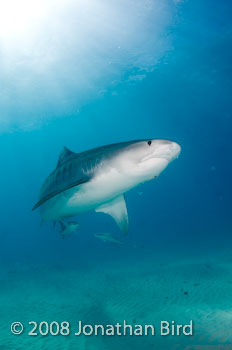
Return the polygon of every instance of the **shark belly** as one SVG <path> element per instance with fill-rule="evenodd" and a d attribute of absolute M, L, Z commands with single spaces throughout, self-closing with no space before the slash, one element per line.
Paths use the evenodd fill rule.
<path fill-rule="evenodd" d="M 58 221 L 64 218 L 75 216 L 79 213 L 97 208 L 103 204 L 108 202 L 131 189 L 140 183 L 140 178 L 126 176 L 115 169 L 111 169 L 110 171 L 97 174 L 93 179 L 88 182 L 65 191 L 50 199 L 41 206 L 41 216 L 44 221 Z"/>

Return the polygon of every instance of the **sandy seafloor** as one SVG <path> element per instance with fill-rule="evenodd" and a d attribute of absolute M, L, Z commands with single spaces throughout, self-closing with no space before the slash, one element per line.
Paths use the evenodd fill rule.
<path fill-rule="evenodd" d="M 38 266 L 19 263 L 12 265 L 8 270 L 2 269 L 0 273 L 1 286 L 0 301 L 1 313 L 0 350 L 35 350 L 39 349 L 74 350 L 89 350 L 124 349 L 178 349 L 232 350 L 232 263 L 229 258 L 215 257 L 211 259 L 181 259 L 176 262 L 166 259 L 161 260 L 150 255 L 143 261 L 133 260 L 113 262 L 106 264 L 66 266 L 62 264 Z M 190 320 L 194 321 L 194 333 L 192 337 L 175 336 L 161 337 L 159 335 L 146 337 L 132 336 L 121 337 L 117 336 L 111 337 L 107 336 L 75 337 L 73 332 L 68 336 L 43 336 L 31 337 L 26 334 L 31 328 L 26 324 L 32 320 L 39 322 L 45 320 L 49 322 L 56 321 L 69 321 L 73 330 L 79 320 L 87 324 L 112 324 L 125 320 L 130 324 L 153 324 L 158 327 L 161 320 L 173 320 L 182 324 Z M 14 321 L 22 321 L 25 325 L 25 332 L 19 336 L 10 334 L 10 324 Z"/>

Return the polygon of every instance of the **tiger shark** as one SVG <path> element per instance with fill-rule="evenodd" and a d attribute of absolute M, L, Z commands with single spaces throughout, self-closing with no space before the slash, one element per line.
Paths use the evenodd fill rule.
<path fill-rule="evenodd" d="M 148 139 L 117 143 L 99 147 L 79 153 L 75 153 L 64 147 L 59 157 L 56 168 L 46 179 L 41 189 L 38 202 L 34 206 L 33 210 L 40 207 L 40 213 L 43 221 L 61 221 L 66 218 L 72 217 L 82 212 L 92 210 L 105 213 L 111 216 L 115 220 L 123 234 L 127 234 L 128 230 L 128 215 L 124 195 L 128 191 L 140 184 L 158 177 L 167 166 L 171 162 L 179 156 L 181 149 L 177 143 L 172 141 L 160 139 Z"/>

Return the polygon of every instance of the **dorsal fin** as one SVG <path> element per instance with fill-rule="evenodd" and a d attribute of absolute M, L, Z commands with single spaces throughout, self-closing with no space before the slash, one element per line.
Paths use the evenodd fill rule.
<path fill-rule="evenodd" d="M 67 160 L 67 158 L 74 154 L 74 152 L 70 151 L 68 148 L 64 147 L 60 154 L 57 164 L 57 167 L 61 165 L 61 164 Z"/>

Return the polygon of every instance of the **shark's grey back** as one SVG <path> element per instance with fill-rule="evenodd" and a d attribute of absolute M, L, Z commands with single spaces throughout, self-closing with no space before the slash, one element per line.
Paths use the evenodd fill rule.
<path fill-rule="evenodd" d="M 76 153 L 72 152 L 66 148 L 64 148 L 59 157 L 56 169 L 51 173 L 45 181 L 40 191 L 39 200 L 33 208 L 33 210 L 60 193 L 73 187 L 90 181 L 99 167 L 103 166 L 109 159 L 118 153 L 122 149 L 138 141 L 130 141 L 121 143 L 113 144 L 96 148 L 80 153 Z"/>

